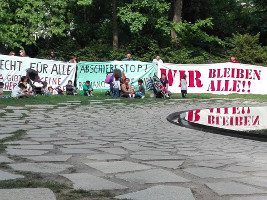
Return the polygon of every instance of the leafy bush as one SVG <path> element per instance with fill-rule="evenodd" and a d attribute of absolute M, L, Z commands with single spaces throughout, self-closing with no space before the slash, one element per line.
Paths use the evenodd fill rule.
<path fill-rule="evenodd" d="M 212 46 L 210 45 L 215 45 L 224 46 L 224 42 L 216 36 L 211 35 L 207 33 L 208 30 L 213 28 L 214 24 L 212 22 L 212 18 L 208 18 L 204 20 L 198 20 L 194 23 L 189 22 L 185 21 L 182 23 L 176 23 L 174 24 L 174 28 L 178 35 L 178 38 L 181 44 L 187 46 L 197 47 L 204 48 Z"/>
<path fill-rule="evenodd" d="M 261 46 L 259 42 L 259 34 L 255 35 L 255 36 L 248 34 L 240 35 L 242 34 L 234 34 L 232 39 L 229 40 L 229 46 L 230 50 L 227 52 L 229 56 L 234 56 L 241 62 L 247 64 L 262 65 L 267 66 L 267 49 Z"/>

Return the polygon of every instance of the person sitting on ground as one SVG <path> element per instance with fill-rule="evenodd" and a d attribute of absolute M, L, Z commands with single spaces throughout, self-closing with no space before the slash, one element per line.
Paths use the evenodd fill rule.
<path fill-rule="evenodd" d="M 159 63 L 163 63 L 163 61 L 161 60 L 159 55 L 157 55 L 155 59 L 154 58 L 152 62 L 157 64 L 158 66 Z"/>
<path fill-rule="evenodd" d="M 57 94 L 58 95 L 63 96 L 64 95 L 63 91 L 59 85 L 55 90 L 56 90 Z"/>
<path fill-rule="evenodd" d="M 47 92 L 44 94 L 48 96 L 54 95 L 58 95 L 58 92 L 55 90 L 54 90 L 52 86 L 49 86 Z"/>
<path fill-rule="evenodd" d="M 166 74 L 164 73 L 162 73 L 161 76 L 160 81 L 163 86 L 167 89 L 168 89 L 169 82 L 168 81 L 166 78 Z"/>
<path fill-rule="evenodd" d="M 187 82 L 186 77 L 187 77 L 185 73 L 183 76 L 183 79 L 181 81 L 181 93 L 183 98 L 186 98 L 187 94 Z"/>
<path fill-rule="evenodd" d="M 127 58 L 122 59 L 122 61 L 133 61 L 132 56 L 129 52 L 126 57 Z"/>
<path fill-rule="evenodd" d="M 2 82 L 0 82 L 0 98 L 4 98 L 5 96 L 3 92 L 4 87 L 4 83 Z"/>
<path fill-rule="evenodd" d="M 0 98 L 7 98 L 11 97 L 8 95 L 4 95 L 4 83 L 2 82 L 0 82 Z"/>
<path fill-rule="evenodd" d="M 165 97 L 169 98 L 168 90 L 166 88 L 163 84 L 159 83 L 157 83 L 157 86 L 161 89 L 164 94 Z"/>
<path fill-rule="evenodd" d="M 76 88 L 72 85 L 72 81 L 70 80 L 69 80 L 67 85 L 66 86 L 66 94 L 69 95 L 77 95 Z"/>
<path fill-rule="evenodd" d="M 133 92 L 129 90 L 130 88 L 129 84 L 130 80 L 129 78 L 126 78 L 124 82 L 121 86 L 122 96 L 120 97 L 128 98 L 134 94 Z"/>
<path fill-rule="evenodd" d="M 227 62 L 234 63 L 239 63 L 241 62 L 237 61 L 235 57 L 233 55 L 230 60 L 230 61 Z"/>
<path fill-rule="evenodd" d="M 90 81 L 86 81 L 83 87 L 83 90 L 81 95 L 84 96 L 93 96 L 92 91 L 93 93 L 93 89 L 91 83 L 90 85 Z"/>
<path fill-rule="evenodd" d="M 128 91 L 132 93 L 130 95 L 129 93 L 129 98 L 135 98 L 135 95 L 136 91 L 133 85 L 129 85 L 129 87 Z"/>
<path fill-rule="evenodd" d="M 82 82 L 79 82 L 79 90 L 82 90 L 83 88 Z"/>
<path fill-rule="evenodd" d="M 169 83 L 166 77 L 166 75 L 167 74 L 163 73 L 162 72 L 160 80 L 161 84 L 165 87 L 166 90 L 168 90 L 168 96 L 171 96 L 172 95 L 170 91 L 168 89 Z"/>
<path fill-rule="evenodd" d="M 121 86 L 120 77 L 115 77 L 112 83 L 113 85 L 112 93 L 112 97 L 114 97 L 118 98 L 120 95 Z"/>
<path fill-rule="evenodd" d="M 45 93 L 45 95 L 50 96 L 54 95 L 53 94 L 53 89 L 50 85 Z"/>
<path fill-rule="evenodd" d="M 33 94 L 33 89 L 31 85 L 30 86 L 30 81 L 28 77 L 24 76 L 22 76 L 20 82 L 18 83 L 23 83 L 25 85 L 27 92 L 25 92 L 29 95 L 33 95 L 34 93 Z"/>
<path fill-rule="evenodd" d="M 135 95 L 136 95 L 137 99 L 138 97 L 143 99 L 144 97 L 145 99 L 145 89 L 143 85 L 143 80 L 139 79 L 138 82 L 139 88 Z"/>
<path fill-rule="evenodd" d="M 41 90 L 41 92 L 43 95 L 47 95 L 46 94 L 48 91 L 48 86 L 47 82 L 43 82 L 43 86 Z"/>
<path fill-rule="evenodd" d="M 72 59 L 68 61 L 70 62 L 68 63 L 78 63 L 78 55 L 74 54 Z"/>
<path fill-rule="evenodd" d="M 13 98 L 24 98 L 28 97 L 27 92 L 26 94 L 27 90 L 26 87 L 23 83 L 19 83 L 19 85 L 15 87 L 12 91 L 11 96 Z"/>
<path fill-rule="evenodd" d="M 55 57 L 55 53 L 56 52 L 52 51 L 51 50 L 50 55 L 48 58 L 50 60 L 55 60 L 56 62 L 57 58 Z"/>

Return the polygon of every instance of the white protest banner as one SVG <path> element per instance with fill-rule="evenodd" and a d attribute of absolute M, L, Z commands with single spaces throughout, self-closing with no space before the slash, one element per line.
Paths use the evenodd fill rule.
<path fill-rule="evenodd" d="M 160 77 L 162 73 L 166 74 L 167 78 L 169 82 L 169 90 L 173 93 L 181 93 L 181 80 L 184 74 L 188 75 L 187 76 L 188 93 L 202 93 L 225 94 L 237 93 L 240 94 L 267 94 L 267 89 L 266 85 L 267 81 L 267 68 L 265 67 L 235 63 L 228 63 L 206 64 L 173 64 L 166 63 L 158 65 L 157 75 Z"/>
<path fill-rule="evenodd" d="M 267 107 L 228 107 L 224 108 L 215 108 L 200 110 L 195 110 L 186 112 L 184 117 L 187 121 L 202 125 L 232 130 L 241 131 L 262 130 L 267 129 L 267 124 L 265 123 L 267 119 Z"/>
<path fill-rule="evenodd" d="M 94 90 L 102 91 L 107 90 L 110 88 L 109 84 L 105 83 L 106 75 L 114 71 L 114 69 L 118 69 L 124 72 L 125 76 L 130 79 L 132 85 L 136 87 L 138 86 L 138 80 L 141 79 L 145 82 L 149 78 L 154 76 L 156 68 L 156 63 L 151 63 L 136 61 L 109 61 L 107 62 L 79 62 L 77 65 L 77 78 L 76 82 L 79 89 L 82 90 L 83 84 L 88 80 L 90 81 Z"/>
<path fill-rule="evenodd" d="M 68 80 L 72 80 L 74 82 L 76 70 L 76 64 L 50 60 L 30 58 L 28 57 L 24 57 L 10 56 L 0 55 L 0 82 L 4 82 L 4 91 L 11 91 L 17 84 L 20 80 L 21 76 L 26 76 L 26 70 L 30 68 L 36 70 L 41 80 L 47 82 L 49 87 L 50 85 L 54 88 L 60 86 L 64 91 L 67 84 Z"/>

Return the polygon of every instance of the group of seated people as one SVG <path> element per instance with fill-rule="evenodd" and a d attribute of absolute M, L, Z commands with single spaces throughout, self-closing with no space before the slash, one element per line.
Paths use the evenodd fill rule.
<path fill-rule="evenodd" d="M 16 86 L 14 88 L 11 93 L 11 98 L 27 98 L 34 95 L 39 94 L 48 96 L 57 95 L 64 95 L 63 91 L 60 87 L 54 88 L 51 86 L 47 86 L 47 82 L 43 82 L 41 87 L 35 87 L 31 82 L 28 77 L 24 76 L 22 76 L 20 80 Z M 93 96 L 93 92 L 92 94 L 93 89 L 90 83 L 90 81 L 86 81 L 86 82 L 83 87 L 82 95 L 87 96 Z M 73 86 L 71 80 L 69 80 L 67 85 L 66 86 L 66 95 L 77 95 L 77 92 L 76 87 Z M 9 98 L 10 96 L 8 95 L 4 95 L 4 83 L 0 81 L 0 98 Z"/>
<path fill-rule="evenodd" d="M 144 98 L 145 96 L 145 89 L 143 85 L 143 80 L 138 80 L 138 83 L 139 87 L 137 91 L 135 90 L 134 86 L 129 84 L 130 82 L 129 78 L 127 78 L 124 80 L 121 79 L 123 78 L 114 78 L 113 82 L 112 83 L 111 94 L 109 93 L 112 97 L 119 98 L 117 97 L 132 98 Z M 84 96 L 93 96 L 93 88 L 89 81 L 86 81 L 83 86 L 83 89 L 81 95 Z M 67 87 L 66 86 L 66 91 L 67 95 L 74 95 L 70 92 L 72 92 L 71 85 L 69 85 L 70 89 Z"/>
<path fill-rule="evenodd" d="M 0 98 L 10 98 L 8 97 L 17 98 L 27 98 L 31 96 L 33 96 L 37 94 L 45 95 L 49 96 L 54 95 L 63 95 L 63 91 L 60 87 L 54 88 L 51 86 L 47 87 L 47 83 L 45 82 L 39 86 L 39 87 L 32 84 L 28 77 L 24 76 L 22 76 L 20 80 L 17 85 L 16 85 L 12 91 L 10 96 L 8 95 L 4 95 L 3 88 L 4 90 L 4 83 L 2 82 L 0 82 Z M 72 85 L 71 79 L 66 87 L 66 88 L 70 86 L 68 85 Z M 73 90 L 73 95 L 75 95 L 76 90 Z"/>
<path fill-rule="evenodd" d="M 130 84 L 130 79 L 128 78 L 123 79 L 118 77 L 114 77 L 113 80 L 111 88 L 112 97 L 116 97 L 116 98 L 120 97 L 129 98 L 145 98 L 145 88 L 143 84 L 144 83 L 142 79 L 139 79 L 138 82 L 138 89 L 136 90 L 134 86 Z M 171 98 L 169 97 L 173 94 L 168 90 L 168 87 L 169 83 L 167 79 L 166 74 L 162 73 L 160 80 L 161 81 L 157 83 L 158 88 L 161 90 L 166 98 Z"/>
<path fill-rule="evenodd" d="M 60 87 L 54 88 L 51 86 L 48 87 L 46 82 L 42 82 L 42 87 L 35 87 L 27 76 L 22 76 L 20 80 L 17 85 L 12 91 L 11 96 L 13 98 L 26 98 L 38 94 L 50 96 L 53 95 L 64 95 L 63 91 Z M 130 83 L 130 79 L 128 78 L 114 77 L 111 88 L 110 95 L 115 98 L 121 97 L 128 98 L 145 98 L 145 88 L 143 84 L 143 80 L 141 79 L 138 80 L 138 90 Z M 161 84 L 157 86 L 168 96 L 172 94 L 168 90 L 168 81 L 165 74 L 162 74 L 161 79 L 160 78 Z M 83 86 L 81 94 L 83 96 L 93 96 L 93 88 L 90 81 L 86 81 Z M 66 95 L 77 95 L 77 89 L 73 85 L 71 79 L 66 86 Z M 0 98 L 9 97 L 3 94 L 4 83 L 0 81 Z"/>
<path fill-rule="evenodd" d="M 34 95 L 33 88 L 28 77 L 24 76 L 22 76 L 20 81 L 18 82 L 17 87 L 16 85 L 12 91 L 11 96 L 13 98 L 28 98 L 26 97 Z"/>
<path fill-rule="evenodd" d="M 20 80 L 16 86 L 15 86 L 13 90 L 12 89 L 11 97 L 15 98 L 24 98 L 35 94 L 33 92 L 32 86 L 29 81 L 29 78 L 25 76 L 22 76 Z M 0 82 L 0 98 L 8 98 L 11 96 L 7 95 L 4 95 L 3 91 L 4 87 L 4 83 L 2 82 Z"/>
<path fill-rule="evenodd" d="M 121 96 L 121 97 L 128 98 L 145 98 L 145 89 L 143 85 L 143 80 L 139 79 L 138 81 L 138 85 L 139 87 L 137 91 L 135 90 L 134 86 L 129 84 L 130 83 L 130 79 L 128 78 L 124 78 L 126 79 L 122 81 L 121 78 L 114 78 L 113 83 L 112 81 L 112 86 L 111 90 L 112 94 L 112 97 L 116 97 L 117 98 Z"/>

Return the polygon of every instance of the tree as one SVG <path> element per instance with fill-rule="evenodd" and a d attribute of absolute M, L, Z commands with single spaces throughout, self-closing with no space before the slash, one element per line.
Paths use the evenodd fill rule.
<path fill-rule="evenodd" d="M 182 14 L 183 0 L 176 0 L 174 1 L 173 10 L 173 18 L 172 20 L 174 24 L 179 23 L 183 22 L 182 21 Z M 177 41 L 177 35 L 175 31 L 175 30 L 172 29 L 171 32 L 171 37 L 172 41 Z"/>
<path fill-rule="evenodd" d="M 112 3 L 113 9 L 112 17 L 113 21 L 113 46 L 114 48 L 118 48 L 118 44 L 119 46 L 118 41 L 118 18 L 117 14 L 118 16 L 117 7 L 117 0 L 113 0 L 113 5 Z"/>
<path fill-rule="evenodd" d="M 130 3 L 126 3 L 122 6 L 119 7 L 119 10 L 118 15 L 120 18 L 123 24 L 127 25 L 132 33 L 134 34 L 138 34 L 142 35 L 145 30 L 147 34 L 151 34 L 155 33 L 155 30 L 163 31 L 164 32 L 168 32 L 169 29 L 168 26 L 169 25 L 167 17 L 170 6 L 170 4 L 163 0 L 135 0 Z"/>
<path fill-rule="evenodd" d="M 246 21 L 248 27 L 246 32 L 248 32 L 254 34 L 260 33 L 260 41 L 263 45 L 267 45 L 267 14 L 266 16 L 267 10 L 267 5 L 265 0 L 247 0 L 243 10 L 244 10 L 247 12 L 249 20 Z"/>
<path fill-rule="evenodd" d="M 251 19 L 248 14 L 242 3 L 244 0 L 240 1 L 236 0 L 223 0 L 225 1 L 217 0 L 208 0 L 210 1 L 202 0 L 189 0 L 184 3 L 183 15 L 183 19 L 189 21 L 193 23 L 200 19 L 202 20 L 208 18 L 213 18 L 214 28 L 208 32 L 213 35 L 217 35 L 219 38 L 224 39 L 227 37 L 232 37 L 232 34 L 236 32 L 245 33 L 247 32 L 247 26 L 251 23 Z"/>
<path fill-rule="evenodd" d="M 64 22 L 65 18 L 64 15 L 65 9 L 67 5 L 65 1 L 61 0 L 50 1 L 40 0 L 36 1 L 28 0 L 18 0 L 16 1 L 1 1 L 0 6 L 1 13 L 0 14 L 0 43 L 7 45 L 13 48 L 18 47 L 23 48 L 24 45 L 29 45 L 36 44 L 36 38 L 41 37 L 46 37 L 48 38 L 54 35 L 58 36 L 62 36 L 66 35 L 66 31 L 69 29 L 69 25 Z"/>
<path fill-rule="evenodd" d="M 229 45 L 230 49 L 228 51 L 228 55 L 237 57 L 237 59 L 243 63 L 250 64 L 256 64 L 263 65 L 267 66 L 267 52 L 265 48 L 260 45 L 259 40 L 259 34 L 253 36 L 249 34 L 243 34 L 245 35 L 238 34 L 234 34 L 232 39 L 230 40 Z"/>
<path fill-rule="evenodd" d="M 45 58 L 50 50 L 55 50 L 59 59 L 68 60 L 73 53 L 78 53 L 82 60 L 111 60 L 123 58 L 126 52 L 132 52 L 136 60 L 149 61 L 157 54 L 161 54 L 164 61 L 184 63 L 205 63 L 207 58 L 212 57 L 218 61 L 225 58 L 226 52 L 231 53 L 235 48 L 231 46 L 224 46 L 225 42 L 232 44 L 233 33 L 255 35 L 259 33 L 259 40 L 263 45 L 267 45 L 267 29 L 266 0 L 185 0 L 107 0 L 103 1 L 83 0 L 55 0 L 51 1 L 43 0 L 0 0 L 0 54 L 12 50 L 17 50 L 24 47 L 29 55 Z M 262 55 L 262 48 L 254 48 L 253 53 L 258 52 Z M 267 62 L 257 58 L 257 62 Z"/>

